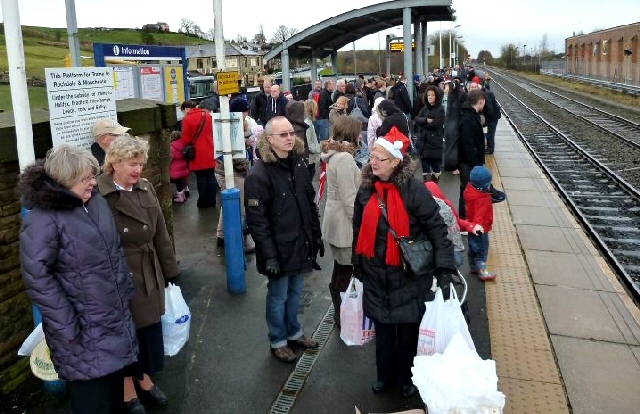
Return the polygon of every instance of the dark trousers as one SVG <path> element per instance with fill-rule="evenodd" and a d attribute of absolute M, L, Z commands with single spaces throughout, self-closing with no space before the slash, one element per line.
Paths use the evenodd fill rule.
<path fill-rule="evenodd" d="M 415 355 L 416 357 L 419 332 L 419 323 L 409 323 L 389 324 L 381 323 L 375 320 L 376 340 L 376 353 L 377 379 L 388 384 L 393 383 L 395 380 L 403 386 L 409 386 L 413 384 L 411 379 L 412 375 L 411 369 Z"/>
<path fill-rule="evenodd" d="M 487 123 L 487 133 L 485 134 L 486 144 L 486 149 L 488 153 L 493 153 L 495 148 L 495 137 L 497 126 L 498 121 L 493 122 Z"/>
<path fill-rule="evenodd" d="M 442 158 L 421 158 L 422 170 L 423 174 L 436 173 L 441 173 L 441 168 Z"/>
<path fill-rule="evenodd" d="M 216 194 L 219 188 L 214 176 L 214 168 L 205 170 L 195 171 L 196 179 L 197 177 L 197 187 L 199 195 L 197 203 L 198 208 L 216 207 Z"/>
<path fill-rule="evenodd" d="M 177 193 L 178 192 L 185 190 L 184 189 L 188 184 L 188 178 L 184 178 L 180 179 L 171 179 L 170 182 L 174 184 L 175 184 Z"/>
<path fill-rule="evenodd" d="M 466 218 L 466 207 L 463 195 L 465 189 L 469 181 L 470 176 L 470 172 L 473 167 L 472 165 L 465 163 L 460 163 L 459 168 L 460 192 L 459 199 L 458 212 L 460 218 Z"/>
<path fill-rule="evenodd" d="M 122 408 L 124 397 L 124 369 L 96 379 L 83 381 L 70 381 L 69 383 L 72 405 L 72 414 L 84 414 L 88 413 L 97 414 L 120 414 Z"/>

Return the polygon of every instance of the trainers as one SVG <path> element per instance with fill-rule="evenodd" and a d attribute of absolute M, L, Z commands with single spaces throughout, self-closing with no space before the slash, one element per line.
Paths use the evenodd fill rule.
<path fill-rule="evenodd" d="M 288 340 L 289 344 L 295 346 L 307 349 L 313 349 L 318 347 L 319 346 L 319 342 L 313 339 L 307 337 L 303 335 L 299 338 L 295 340 Z"/>
<path fill-rule="evenodd" d="M 490 272 L 485 268 L 478 270 L 477 273 L 479 280 L 484 281 L 488 281 L 495 280 L 497 276 L 495 273 Z"/>
<path fill-rule="evenodd" d="M 184 191 L 184 190 L 179 192 L 174 196 L 173 201 L 173 202 L 181 204 L 186 202 L 186 197 Z"/>
<path fill-rule="evenodd" d="M 292 363 L 296 361 L 297 357 L 289 347 L 284 346 L 279 348 L 271 348 L 272 355 L 282 362 L 287 363 Z"/>
<path fill-rule="evenodd" d="M 184 189 L 184 193 L 186 198 L 189 198 L 190 194 L 190 191 L 188 186 L 187 185 Z"/>

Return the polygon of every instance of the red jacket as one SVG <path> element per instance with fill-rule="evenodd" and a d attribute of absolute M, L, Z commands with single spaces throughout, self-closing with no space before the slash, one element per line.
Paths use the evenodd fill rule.
<path fill-rule="evenodd" d="M 186 115 L 182 122 L 182 142 L 186 145 L 190 144 L 195 140 L 195 158 L 189 162 L 189 170 L 196 171 L 211 169 L 215 168 L 216 164 L 214 148 L 213 133 L 213 119 L 206 110 L 198 108 L 194 108 Z M 197 141 L 195 134 L 201 122 L 203 116 L 205 116 L 205 123 Z"/>
<path fill-rule="evenodd" d="M 455 207 L 451 201 L 446 197 L 438 185 L 438 184 L 432 181 L 428 181 L 424 184 L 429 190 L 433 197 L 437 198 L 445 202 L 451 209 L 456 219 L 458 226 L 461 231 L 472 232 L 475 224 L 466 219 L 460 218 L 458 213 Z"/>
<path fill-rule="evenodd" d="M 170 180 L 177 180 L 185 178 L 189 176 L 190 172 L 187 160 L 185 160 L 182 154 L 182 151 L 184 147 L 184 142 L 179 139 L 171 142 L 171 152 L 172 158 L 169 169 L 170 169 Z"/>
<path fill-rule="evenodd" d="M 467 220 L 475 225 L 476 224 L 482 225 L 485 233 L 490 232 L 493 221 L 492 195 L 490 192 L 486 192 L 479 190 L 469 183 L 466 187 L 463 194 L 464 200 L 465 200 Z"/>

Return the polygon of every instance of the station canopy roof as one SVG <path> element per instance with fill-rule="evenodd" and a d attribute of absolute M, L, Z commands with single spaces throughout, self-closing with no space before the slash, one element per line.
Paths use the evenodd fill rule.
<path fill-rule="evenodd" d="M 327 19 L 296 34 L 265 54 L 264 59 L 271 60 L 280 54 L 284 48 L 288 48 L 289 58 L 309 58 L 313 50 L 317 58 L 323 58 L 331 54 L 332 50 L 337 50 L 365 36 L 398 26 L 403 24 L 403 9 L 410 8 L 412 23 L 418 20 L 425 22 L 434 21 L 453 21 L 455 18 L 451 0 L 395 0 L 353 10 L 337 16 Z"/>

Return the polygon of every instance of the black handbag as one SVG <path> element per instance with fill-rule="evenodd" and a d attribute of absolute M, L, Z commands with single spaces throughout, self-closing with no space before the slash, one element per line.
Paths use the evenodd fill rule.
<path fill-rule="evenodd" d="M 206 120 L 204 110 L 202 113 L 202 119 L 196 132 L 194 140 L 189 144 L 185 145 L 182 151 L 182 155 L 185 160 L 190 161 L 195 159 L 195 143 L 199 137 L 202 130 L 204 126 Z"/>
<path fill-rule="evenodd" d="M 405 273 L 415 275 L 432 275 L 435 269 L 435 257 L 432 244 L 428 238 L 424 236 L 414 237 L 399 237 L 390 225 L 385 204 L 379 195 L 376 193 L 382 213 L 389 227 L 389 231 L 400 248 L 402 255 L 403 269 Z"/>

